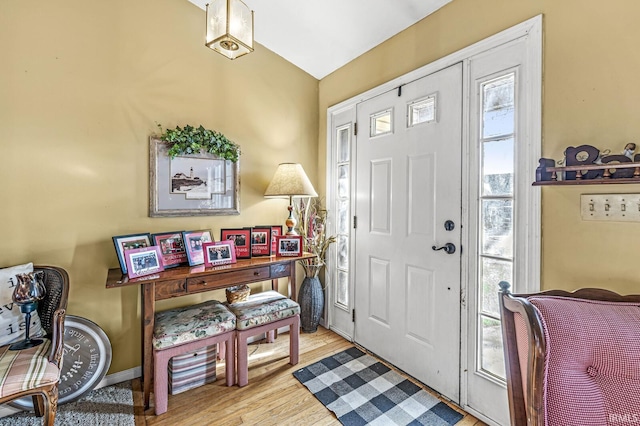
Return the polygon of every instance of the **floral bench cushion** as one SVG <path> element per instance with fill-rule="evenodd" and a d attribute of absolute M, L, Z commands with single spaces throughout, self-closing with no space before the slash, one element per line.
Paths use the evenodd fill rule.
<path fill-rule="evenodd" d="M 163 349 L 173 346 L 218 335 L 236 329 L 236 319 L 233 313 L 229 311 L 225 305 L 218 301 L 212 300 L 194 305 L 160 312 L 156 312 L 154 330 L 153 345 L 155 349 Z"/>
<path fill-rule="evenodd" d="M 243 330 L 266 324 L 297 315 L 300 313 L 300 308 L 297 303 L 275 291 L 266 291 L 266 292 L 250 295 L 246 301 L 228 305 L 230 310 L 234 313 L 237 319 L 236 326 L 238 330 Z"/>
<path fill-rule="evenodd" d="M 38 346 L 24 350 L 18 351 L 13 351 L 9 350 L 9 345 L 0 347 L 0 397 L 4 397 L 8 395 L 12 395 L 20 391 L 32 389 L 58 381 L 60 372 L 56 365 L 49 362 L 48 357 L 50 350 L 50 340 L 44 339 L 44 343 Z"/>
<path fill-rule="evenodd" d="M 529 298 L 542 320 L 547 346 L 545 370 L 545 399 L 548 425 L 566 425 L 597 426 L 617 424 L 632 424 L 627 422 L 631 415 L 637 416 L 640 408 L 640 307 L 634 303 L 581 300 L 570 300 L 560 297 L 536 296 Z"/>

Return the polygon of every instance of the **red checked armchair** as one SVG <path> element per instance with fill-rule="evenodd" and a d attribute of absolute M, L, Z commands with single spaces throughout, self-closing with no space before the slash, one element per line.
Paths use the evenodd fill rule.
<path fill-rule="evenodd" d="M 0 347 L 0 403 L 6 403 L 22 397 L 32 396 L 34 409 L 37 416 L 44 417 L 44 426 L 53 426 L 57 410 L 58 394 L 58 387 L 63 350 L 64 319 L 68 296 L 69 278 L 65 270 L 57 267 L 47 266 L 34 266 L 34 272 L 43 271 L 46 296 L 38 303 L 38 312 L 43 330 L 47 333 L 43 344 L 29 349 L 14 351 L 9 350 L 9 345 Z"/>
<path fill-rule="evenodd" d="M 640 295 L 623 296 L 603 289 L 582 289 L 572 293 L 557 290 L 525 295 L 511 295 L 507 282 L 501 282 L 500 298 L 508 393 L 512 426 L 589 426 L 622 425 L 640 422 Z"/>

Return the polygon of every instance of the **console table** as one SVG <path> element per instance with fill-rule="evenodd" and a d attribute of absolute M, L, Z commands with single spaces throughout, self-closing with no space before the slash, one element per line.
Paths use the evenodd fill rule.
<path fill-rule="evenodd" d="M 198 266 L 190 267 L 186 266 L 168 269 L 157 274 L 131 279 L 121 273 L 120 268 L 109 269 L 105 288 L 119 288 L 138 284 L 141 288 L 142 352 L 144 407 L 148 409 L 153 373 L 153 355 L 152 344 L 155 316 L 155 301 L 189 295 L 239 285 L 263 281 L 271 280 L 273 289 L 278 291 L 278 278 L 288 277 L 289 281 L 289 297 L 296 299 L 296 287 L 295 264 L 297 260 L 313 257 L 312 254 L 305 253 L 300 257 L 261 257 L 239 260 L 234 264 L 223 265 L 211 267 Z"/>

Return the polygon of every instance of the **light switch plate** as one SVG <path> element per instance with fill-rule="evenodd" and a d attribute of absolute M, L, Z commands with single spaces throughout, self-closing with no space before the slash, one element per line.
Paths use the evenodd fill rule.
<path fill-rule="evenodd" d="M 581 194 L 581 214 L 583 220 L 606 221 L 640 222 L 640 194 L 635 193 L 633 194 Z"/>

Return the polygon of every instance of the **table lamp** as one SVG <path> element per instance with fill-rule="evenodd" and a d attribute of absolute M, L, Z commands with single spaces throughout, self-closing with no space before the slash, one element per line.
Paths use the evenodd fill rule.
<path fill-rule="evenodd" d="M 287 227 L 286 235 L 297 235 L 295 228 L 297 222 L 293 215 L 293 197 L 317 197 L 317 194 L 303 168 L 300 164 L 294 163 L 280 163 L 271 181 L 264 194 L 265 197 L 289 197 L 289 215 L 285 223 Z"/>

